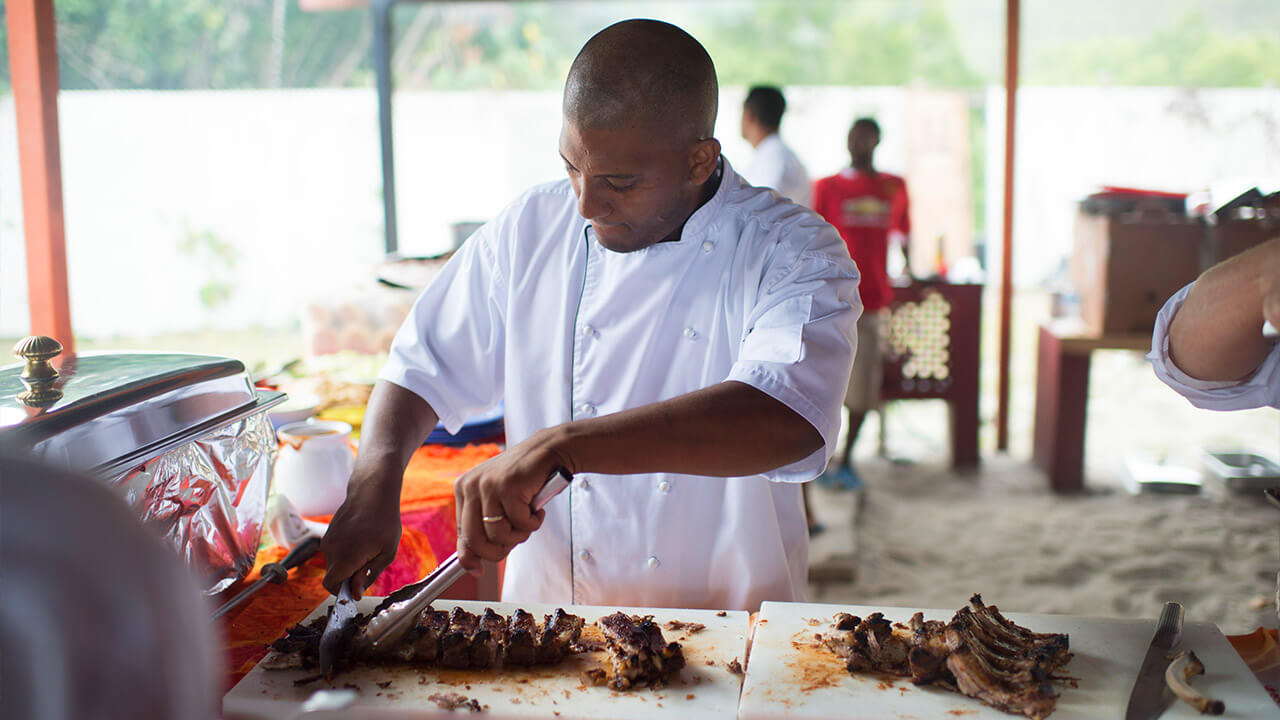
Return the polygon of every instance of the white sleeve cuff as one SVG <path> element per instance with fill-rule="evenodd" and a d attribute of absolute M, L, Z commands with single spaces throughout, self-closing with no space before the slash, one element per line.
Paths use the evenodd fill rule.
<path fill-rule="evenodd" d="M 1156 376 L 1198 408 L 1213 410 L 1236 410 L 1267 406 L 1280 407 L 1280 345 L 1276 346 L 1248 379 L 1237 381 L 1210 381 L 1193 378 L 1176 366 L 1169 354 L 1169 330 L 1174 317 L 1181 307 L 1194 283 L 1182 289 L 1168 300 L 1159 312 L 1153 333 L 1151 351 L 1147 354 Z"/>

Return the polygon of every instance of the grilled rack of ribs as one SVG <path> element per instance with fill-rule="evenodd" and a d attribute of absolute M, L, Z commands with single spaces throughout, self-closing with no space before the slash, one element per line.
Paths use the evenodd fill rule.
<path fill-rule="evenodd" d="M 674 642 L 666 642 L 658 625 L 651 616 L 632 616 L 619 611 L 599 619 L 598 624 L 606 641 L 610 668 L 608 674 L 596 673 L 585 678 L 597 683 L 606 681 L 611 689 L 620 691 L 643 685 L 655 686 L 663 683 L 684 667 L 685 661 L 681 644 Z"/>
<path fill-rule="evenodd" d="M 414 624 L 393 647 L 374 652 L 363 636 L 370 616 L 357 615 L 355 638 L 337 658 L 336 665 L 341 670 L 360 664 L 403 663 L 459 669 L 487 669 L 502 665 L 523 666 L 560 663 L 579 639 L 585 620 L 560 609 L 545 617 L 541 627 L 530 613 L 518 608 L 508 619 L 488 608 L 479 616 L 458 607 L 447 613 L 427 607 L 415 620 Z M 321 615 L 306 624 L 295 625 L 269 647 L 276 651 L 262 662 L 266 669 L 312 669 L 318 667 L 319 643 L 328 617 Z"/>
<path fill-rule="evenodd" d="M 1067 634 L 1037 634 L 1006 619 L 995 606 L 986 606 L 977 593 L 970 600 L 970 605 L 957 611 L 950 622 L 926 621 L 918 611 L 907 625 L 890 622 L 877 612 L 864 619 L 842 612 L 835 616 L 832 631 L 823 637 L 823 645 L 845 661 L 849 672 L 878 672 L 910 677 L 916 685 L 934 684 L 974 698 L 1003 711 L 1041 720 L 1053 712 L 1058 696 L 1053 684 L 1055 673 L 1071 659 Z"/>

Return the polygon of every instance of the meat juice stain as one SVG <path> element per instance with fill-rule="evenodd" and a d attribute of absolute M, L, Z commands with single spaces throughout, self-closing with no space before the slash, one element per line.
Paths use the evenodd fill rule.
<path fill-rule="evenodd" d="M 792 642 L 792 646 L 795 652 L 792 658 L 788 659 L 787 664 L 795 673 L 795 680 L 800 686 L 800 692 L 808 693 L 818 689 L 836 686 L 848 673 L 838 657 L 823 648 L 804 643 Z"/>

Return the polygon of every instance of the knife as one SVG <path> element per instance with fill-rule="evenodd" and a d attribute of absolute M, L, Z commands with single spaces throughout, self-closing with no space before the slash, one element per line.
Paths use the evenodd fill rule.
<path fill-rule="evenodd" d="M 334 667 L 336 656 L 342 646 L 345 632 L 357 615 L 357 601 L 353 598 L 350 588 L 350 579 L 342 583 L 336 600 L 331 609 L 327 624 L 320 641 L 319 656 L 320 669 L 323 675 L 330 678 Z"/>
<path fill-rule="evenodd" d="M 371 617 L 365 628 L 365 639 L 374 650 L 393 644 L 412 624 L 415 617 L 465 574 L 466 570 L 459 563 L 455 552 L 422 580 L 396 591 L 385 608 Z M 565 468 L 558 468 L 551 473 L 531 504 L 535 511 L 540 509 L 570 484 L 572 476 Z"/>
<path fill-rule="evenodd" d="M 1172 699 L 1172 692 L 1168 689 L 1165 679 L 1165 671 L 1170 662 L 1169 655 L 1172 649 L 1180 643 L 1184 616 L 1183 606 L 1175 602 L 1167 602 L 1161 614 L 1154 635 L 1143 659 L 1126 709 L 1125 720 L 1153 720 L 1165 712 Z"/>
<path fill-rule="evenodd" d="M 268 583 L 283 584 L 287 579 L 289 570 L 298 567 L 316 554 L 320 547 L 321 539 L 318 535 L 311 535 L 293 549 L 279 562 L 265 564 L 260 571 L 260 578 L 216 610 L 211 619 L 217 620 L 255 594 Z"/>

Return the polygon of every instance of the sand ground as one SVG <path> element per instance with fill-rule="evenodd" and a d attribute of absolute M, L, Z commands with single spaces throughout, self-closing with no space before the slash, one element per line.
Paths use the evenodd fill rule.
<path fill-rule="evenodd" d="M 1029 382 L 1014 385 L 1010 453 L 995 453 L 990 424 L 985 422 L 982 469 L 960 475 L 949 470 L 945 404 L 931 401 L 895 404 L 887 413 L 887 458 L 877 455 L 878 419 L 870 417 L 855 447 L 855 460 L 867 484 L 859 494 L 812 488 L 816 516 L 828 529 L 811 543 L 811 597 L 814 601 L 957 608 L 975 591 L 1004 610 L 1155 619 L 1166 600 L 1183 602 L 1189 620 L 1215 622 L 1228 634 L 1248 632 L 1259 626 L 1276 627 L 1275 593 L 1280 560 L 1280 511 L 1257 495 L 1235 495 L 1208 476 L 1199 496 L 1132 495 L 1123 488 L 1126 458 L 1143 458 L 1196 469 L 1202 449 L 1239 448 L 1275 459 L 1280 448 L 1280 413 L 1269 409 L 1220 414 L 1197 410 L 1157 381 L 1139 353 L 1095 353 L 1086 441 L 1086 493 L 1062 497 L 1049 491 L 1046 476 L 1029 460 L 1034 399 Z M 995 414 L 990 395 L 983 397 L 983 418 Z"/>

